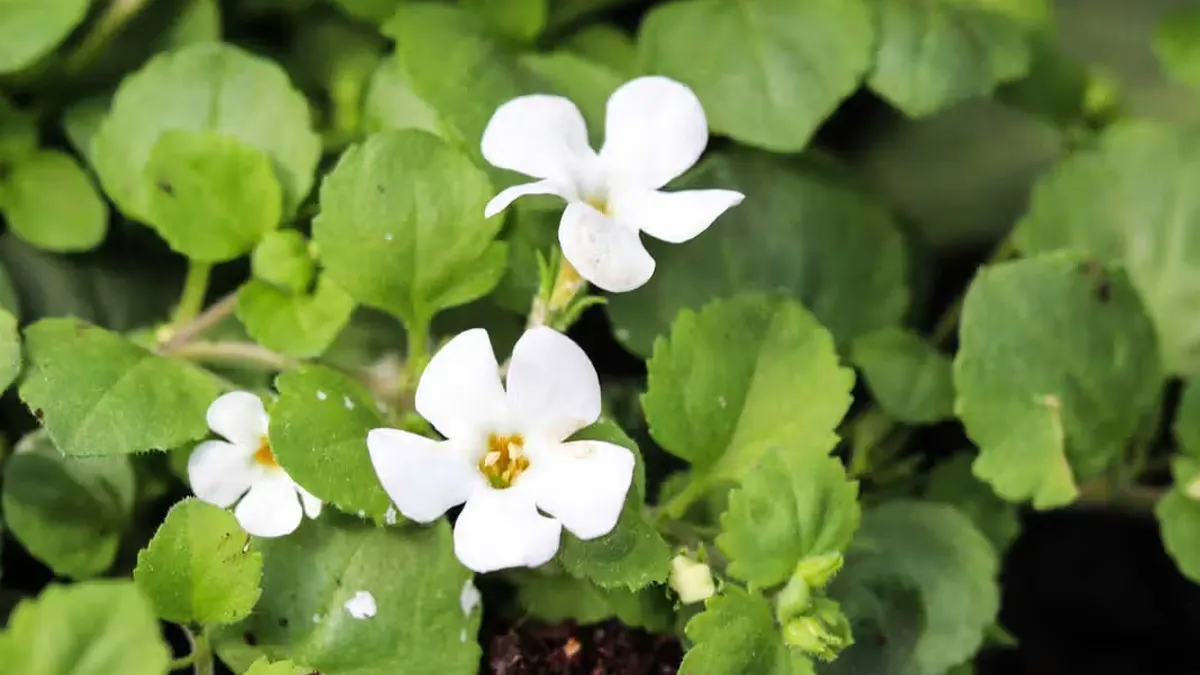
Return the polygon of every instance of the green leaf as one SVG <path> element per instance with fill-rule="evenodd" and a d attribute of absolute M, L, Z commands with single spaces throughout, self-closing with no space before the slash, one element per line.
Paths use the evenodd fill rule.
<path fill-rule="evenodd" d="M 26 68 L 56 48 L 86 16 L 91 2 L 87 0 L 8 0 L 0 5 L 0 73 L 8 73 Z"/>
<path fill-rule="evenodd" d="M 730 575 L 747 582 L 754 588 L 767 588 L 788 581 L 800 561 L 808 557 L 843 552 L 849 544 L 860 519 L 858 500 L 858 482 L 849 480 L 840 460 L 816 452 L 790 453 L 783 447 L 764 455 L 759 464 L 745 474 L 740 487 L 730 494 L 728 508 L 721 517 L 721 533 L 715 542 L 730 560 L 727 570 Z"/>
<path fill-rule="evenodd" d="M 529 572 L 516 575 L 518 598 L 521 608 L 540 621 L 555 623 L 572 619 L 582 625 L 597 623 L 614 618 L 627 626 L 641 628 L 651 632 L 664 632 L 670 629 L 674 619 L 674 614 L 666 595 L 661 588 L 649 587 L 636 592 L 621 588 L 604 588 L 589 581 L 565 575 L 552 575 Z"/>
<path fill-rule="evenodd" d="M 954 390 L 951 359 L 918 335 L 897 327 L 891 327 L 862 336 L 853 343 L 852 360 L 862 371 L 867 384 L 884 412 L 899 421 L 914 424 L 928 424 L 953 417 Z"/>
<path fill-rule="evenodd" d="M 387 59 L 380 63 L 370 77 L 363 104 L 363 128 L 368 133 L 389 130 L 418 129 L 434 134 L 451 142 L 458 143 L 456 133 L 441 120 L 439 113 L 414 92 L 405 71 L 395 59 Z"/>
<path fill-rule="evenodd" d="M 631 78 L 637 75 L 639 70 L 639 58 L 636 45 L 628 34 L 616 27 L 608 24 L 592 24 L 584 27 L 567 38 L 562 44 L 563 48 L 584 57 L 593 62 L 604 66 L 626 78 Z"/>
<path fill-rule="evenodd" d="M 351 16 L 364 21 L 375 24 L 380 24 L 393 16 L 398 8 L 406 0 L 334 0 L 334 4 Z"/>
<path fill-rule="evenodd" d="M 1200 8 L 1184 6 L 1167 11 L 1160 20 L 1154 35 L 1154 50 L 1166 71 L 1177 81 L 1188 86 L 1200 88 Z"/>
<path fill-rule="evenodd" d="M 22 363 L 22 352 L 19 332 L 16 319 L 10 311 L 0 305 L 0 392 L 5 391 L 15 380 L 21 369 Z"/>
<path fill-rule="evenodd" d="M 84 578 L 104 574 L 114 562 L 122 536 L 129 527 L 135 499 L 135 475 L 126 457 L 75 458 L 63 456 L 44 434 L 36 433 L 21 440 L 4 470 L 3 510 L 10 532 L 31 554 L 63 577 Z"/>
<path fill-rule="evenodd" d="M 834 112 L 842 100 L 855 91 L 870 62 L 875 40 L 872 7 L 864 0 L 745 0 L 733 3 L 722 0 L 687 0 L 659 5 L 648 14 L 642 25 L 639 40 L 640 53 L 649 70 L 674 78 L 692 87 L 703 104 L 712 129 L 742 142 L 778 152 L 803 150 L 819 125 Z"/>
<path fill-rule="evenodd" d="M 251 337 L 267 348 L 300 358 L 317 357 L 325 351 L 349 321 L 355 305 L 353 299 L 326 276 L 322 275 L 311 293 L 284 291 L 264 282 L 253 280 L 248 281 L 238 290 L 237 315 Z"/>
<path fill-rule="evenodd" d="M 648 357 L 655 337 L 665 333 L 682 308 L 697 309 L 710 301 L 748 291 L 789 292 L 809 308 L 843 346 L 867 332 L 898 323 L 904 317 L 908 304 L 906 243 L 889 212 L 876 199 L 814 163 L 799 168 L 764 153 L 741 152 L 717 157 L 697 169 L 681 187 L 721 187 L 743 191 L 747 200 L 721 217 L 710 229 L 686 245 L 646 242 L 658 265 L 652 279 L 637 292 L 612 296 L 607 306 L 618 340 L 637 353 Z"/>
<path fill-rule="evenodd" d="M 220 6 L 216 0 L 187 0 L 173 24 L 167 37 L 167 45 L 170 49 L 201 42 L 219 42 L 222 36 L 222 19 Z"/>
<path fill-rule="evenodd" d="M 269 436 L 276 458 L 290 476 L 318 498 L 345 511 L 381 519 L 391 504 L 380 485 L 367 451 L 366 436 L 370 429 L 384 426 L 374 400 L 364 387 L 347 376 L 324 366 L 306 366 L 297 370 L 283 373 L 275 380 L 280 399 L 271 407 Z"/>
<path fill-rule="evenodd" d="M 608 67 L 564 50 L 543 54 L 524 54 L 520 60 L 521 65 L 543 81 L 558 94 L 571 100 L 580 110 L 585 120 L 593 147 L 601 147 L 604 137 L 607 103 L 609 97 L 623 82 L 622 75 Z"/>
<path fill-rule="evenodd" d="M 1019 535 L 1021 527 L 1017 506 L 1003 500 L 986 484 L 977 479 L 971 472 L 972 454 L 958 454 L 934 467 L 929 476 L 929 487 L 925 496 L 928 500 L 951 505 L 970 518 L 981 532 L 988 538 L 999 553 L 1003 554 Z"/>
<path fill-rule="evenodd" d="M 88 160 L 91 166 L 91 141 L 106 116 L 111 103 L 111 95 L 101 94 L 74 102 L 65 109 L 61 121 L 67 139 L 77 154 Z"/>
<path fill-rule="evenodd" d="M 427 528 L 378 528 L 359 523 L 341 524 L 346 518 L 308 521 L 289 537 L 256 541 L 264 556 L 263 594 L 251 618 L 222 632 L 219 639 L 232 643 L 253 642 L 272 660 L 288 659 L 329 675 L 391 675 L 397 673 L 468 673 L 477 670 L 481 651 L 475 638 L 481 614 L 478 608 L 465 613 L 459 597 L 472 575 L 454 559 L 450 526 L 444 519 Z M 370 592 L 378 608 L 375 617 L 363 620 L 352 618 L 343 605 L 360 591 Z"/>
<path fill-rule="evenodd" d="M 1175 416 L 1173 426 L 1173 432 L 1181 453 L 1195 458 L 1200 459 L 1200 381 L 1193 379 L 1186 382 L 1183 391 Z"/>
<path fill-rule="evenodd" d="M 463 0 L 461 5 L 485 20 L 497 34 L 505 38 L 523 42 L 531 42 L 545 27 L 548 17 L 550 0 Z"/>
<path fill-rule="evenodd" d="M 1126 442 L 1136 433 L 1143 413 L 1152 405 L 1163 380 L 1153 328 L 1124 272 L 1069 253 L 1051 254 L 985 268 L 970 285 L 963 304 L 958 352 L 954 362 L 957 414 L 981 451 L 973 472 L 1009 501 L 1031 500 L 1038 510 L 1063 505 L 1077 497 L 1076 481 L 1092 477 L 1120 453 Z"/>
<path fill-rule="evenodd" d="M 901 675 L 940 675 L 972 656 L 981 647 L 985 632 L 996 618 L 999 604 L 998 553 L 967 517 L 948 505 L 906 501 L 885 503 L 866 512 L 844 567 L 830 589 L 835 598 L 863 592 L 883 598 L 875 609 L 883 616 L 869 614 L 862 602 L 842 602 L 853 623 L 855 636 L 866 636 L 881 627 L 888 631 L 881 640 L 858 638 L 839 660 L 852 664 L 857 652 L 869 651 L 894 640 L 895 644 L 883 648 L 899 649 L 885 672 Z M 903 651 L 905 639 L 892 631 L 918 632 L 909 651 Z M 891 594 L 900 589 L 916 592 L 911 601 L 903 602 Z M 901 612 L 904 620 L 894 617 Z"/>
<path fill-rule="evenodd" d="M 267 233 L 253 251 L 251 262 L 253 277 L 282 289 L 297 293 L 310 289 L 315 273 L 315 265 L 308 241 L 302 233 L 292 229 L 284 229 Z"/>
<path fill-rule="evenodd" d="M 206 262 L 223 262 L 245 255 L 268 233 L 279 225 L 282 215 L 282 192 L 268 156 L 258 149 L 220 132 L 168 130 L 162 133 L 151 149 L 145 168 L 146 219 L 174 250 L 194 260 Z"/>
<path fill-rule="evenodd" d="M 6 673 L 30 675 L 161 675 L 169 670 L 170 651 L 160 635 L 160 629 L 149 604 L 131 580 L 97 580 L 65 586 L 51 583 L 35 600 L 21 600 L 9 620 L 7 630 L 0 634 L 0 649 Z"/>
<path fill-rule="evenodd" d="M 1191 292 L 1200 282 L 1197 250 L 1188 244 L 1200 226 L 1200 195 L 1189 186 L 1200 179 L 1200 132 L 1142 120 L 1120 122 L 1107 130 L 1094 147 L 1074 153 L 1039 183 L 1027 216 L 1019 223 L 1013 239 L 1019 249 L 1028 254 L 1066 248 L 1085 251 L 1104 264 L 1123 265 L 1155 325 L 1166 369 L 1173 374 L 1200 373 L 1200 325 L 1190 319 L 1200 311 L 1200 295 Z"/>
<path fill-rule="evenodd" d="M 173 448 L 208 434 L 205 413 L 220 391 L 210 375 L 188 364 L 153 354 L 115 334 L 71 318 L 51 318 L 37 322 L 25 330 L 28 366 L 19 391 L 21 398 L 44 425 L 56 447 L 67 455 L 110 455 Z"/>
<path fill-rule="evenodd" d="M 37 149 L 38 135 L 35 116 L 28 112 L 23 111 L 13 106 L 11 102 L 0 93 L 0 169 L 31 154 Z"/>
<path fill-rule="evenodd" d="M 284 213 L 292 213 L 310 190 L 321 147 L 319 136 L 313 131 L 307 100 L 295 90 L 282 69 L 275 63 L 224 43 L 198 43 L 156 56 L 140 70 L 125 79 L 113 98 L 111 110 L 93 139 L 91 160 L 106 192 L 128 216 L 147 222 L 152 184 L 145 180 L 146 165 L 161 133 L 168 130 L 209 131 L 230 136 L 268 155 L 284 192 Z"/>
<path fill-rule="evenodd" d="M 704 611 L 691 619 L 686 626 L 686 637 L 694 643 L 685 656 L 679 672 L 692 675 L 814 675 L 814 663 L 800 649 L 792 650 L 784 644 L 778 627 L 775 623 L 771 607 L 761 595 L 747 591 L 735 585 L 727 585 L 721 594 L 709 600 Z"/>
<path fill-rule="evenodd" d="M 641 398 L 652 437 L 669 452 L 689 462 L 696 472 L 712 478 L 740 478 L 777 447 L 793 455 L 827 453 L 838 442 L 834 431 L 849 407 L 853 372 L 840 366 L 831 336 L 808 311 L 792 300 L 745 294 L 734 299 L 713 302 L 698 312 L 682 310 L 667 338 L 659 338 L 648 366 L 648 392 Z"/>
<path fill-rule="evenodd" d="M 232 623 L 248 616 L 259 597 L 262 568 L 261 553 L 248 550 L 250 536 L 244 532 L 230 512 L 189 497 L 174 505 L 146 548 L 139 552 L 133 576 L 151 602 L 160 618 L 174 623 L 187 625 Z"/>
<path fill-rule="evenodd" d="M 468 158 L 432 135 L 417 131 L 382 132 L 347 150 L 320 187 L 321 212 L 314 221 L 313 232 L 326 273 L 359 302 L 388 311 L 411 326 L 426 326 L 437 311 L 466 303 L 486 294 L 497 284 L 505 269 L 505 247 L 493 241 L 503 219 L 484 219 L 484 206 L 492 194 L 486 175 L 472 165 Z"/>
<path fill-rule="evenodd" d="M 0 178 L 0 209 L 15 234 L 41 249 L 57 252 L 72 252 L 92 249 L 103 241 L 108 227 L 108 207 L 98 193 L 90 178 L 71 156 L 57 151 L 39 151 L 15 163 L 6 181 Z"/>
<path fill-rule="evenodd" d="M 644 463 L 637 445 L 615 424 L 608 420 L 603 420 L 574 435 L 571 440 L 602 440 L 626 447 L 635 454 L 636 461 L 634 477 L 618 522 L 613 531 L 599 538 L 583 541 L 572 536 L 564 537 L 557 559 L 564 569 L 573 576 L 587 579 L 603 588 L 619 588 L 635 591 L 652 584 L 663 583 L 667 578 L 671 556 L 670 548 L 647 517 L 644 506 L 644 492 L 645 488 Z"/>
<path fill-rule="evenodd" d="M 879 33 L 874 67 L 867 80 L 870 87 L 901 110 L 912 116 L 926 115 L 959 100 L 990 93 L 999 83 L 1017 79 L 1029 71 L 1031 60 L 1031 48 L 1026 27 L 1019 18 L 1009 15 L 990 0 L 901 0 L 878 4 Z"/>
<path fill-rule="evenodd" d="M 298 666 L 287 660 L 272 663 L 264 657 L 254 662 L 245 673 L 245 675 L 309 675 L 312 673 L 309 669 Z"/>
<path fill-rule="evenodd" d="M 1172 468 L 1174 487 L 1155 506 L 1154 512 L 1159 524 L 1164 546 L 1182 573 L 1191 580 L 1200 583 L 1200 500 L 1196 500 L 1196 483 L 1200 475 L 1200 463 L 1194 457 L 1180 457 L 1173 461 Z"/>

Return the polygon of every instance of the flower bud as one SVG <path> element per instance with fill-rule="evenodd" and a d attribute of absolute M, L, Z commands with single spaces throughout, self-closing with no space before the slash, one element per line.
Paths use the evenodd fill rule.
<path fill-rule="evenodd" d="M 679 554 L 672 558 L 668 580 L 668 585 L 678 594 L 680 601 L 684 604 L 690 604 L 702 601 L 712 596 L 715 592 L 715 587 L 712 575 L 708 565 L 691 559 L 683 554 Z"/>
<path fill-rule="evenodd" d="M 836 574 L 842 567 L 845 558 L 839 553 L 835 552 L 817 556 L 812 556 L 802 559 L 795 569 L 794 576 L 803 578 L 811 588 L 818 589 L 823 588 Z"/>

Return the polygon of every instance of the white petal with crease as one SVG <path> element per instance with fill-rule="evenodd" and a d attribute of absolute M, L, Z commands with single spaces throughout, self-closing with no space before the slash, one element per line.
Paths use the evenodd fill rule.
<path fill-rule="evenodd" d="M 522 196 L 552 194 L 560 196 L 566 199 L 570 199 L 566 190 L 559 189 L 553 181 L 543 180 L 535 182 L 516 185 L 503 190 L 491 199 L 485 207 L 485 218 L 489 218 L 501 212 L 517 199 Z"/>
<path fill-rule="evenodd" d="M 218 397 L 208 408 L 206 416 L 208 426 L 215 432 L 234 443 L 257 446 L 261 437 L 266 435 L 269 421 L 262 402 L 258 396 L 244 391 L 233 391 Z"/>
<path fill-rule="evenodd" d="M 504 392 L 499 378 L 498 365 L 486 329 L 471 329 L 454 337 L 434 355 L 421 377 L 415 396 L 415 409 L 446 438 L 473 439 L 504 416 Z"/>
<path fill-rule="evenodd" d="M 619 177 L 622 186 L 658 189 L 694 165 L 704 151 L 708 140 L 708 127 L 701 103 L 692 91 L 683 84 L 662 76 L 647 76 L 634 79 L 618 88 L 607 102 L 605 143 L 599 154 L 601 162 L 610 176 Z"/>
<path fill-rule="evenodd" d="M 234 514 L 239 523 L 249 534 L 260 537 L 277 537 L 289 534 L 299 526 L 304 514 L 300 500 L 293 483 L 284 475 L 257 482 L 235 508 Z"/>
<path fill-rule="evenodd" d="M 381 428 L 371 430 L 367 437 L 367 445 L 372 463 L 384 489 L 403 515 L 413 520 L 424 523 L 430 522 L 441 516 L 450 508 L 466 501 L 474 490 L 483 486 L 484 480 L 474 465 L 450 442 L 438 442 L 401 430 Z"/>
<path fill-rule="evenodd" d="M 703 232 L 725 211 L 741 202 L 745 198 L 741 193 L 729 190 L 712 189 L 671 192 L 632 190 L 619 193 L 611 202 L 614 217 L 623 224 L 637 229 L 657 239 L 672 243 L 686 242 Z"/>
<path fill-rule="evenodd" d="M 570 182 L 581 167 L 594 160 L 595 154 L 589 145 L 585 123 L 577 107 L 569 100 L 562 97 L 538 94 L 518 97 L 500 106 L 493 115 L 482 136 L 481 147 L 483 157 L 492 165 L 541 179 L 551 178 Z"/>
<path fill-rule="evenodd" d="M 538 463 L 536 489 L 538 506 L 559 520 L 565 528 L 581 539 L 592 539 L 609 533 L 616 525 L 631 483 L 635 462 L 634 454 L 628 449 L 615 444 L 599 441 L 572 441 L 537 454 Z"/>
<path fill-rule="evenodd" d="M 525 332 L 515 345 L 509 367 L 507 381 L 508 402 L 515 424 L 528 436 L 538 436 L 558 441 L 595 422 L 601 414 L 601 392 L 596 370 L 583 350 L 567 336 L 547 327 L 538 327 Z"/>
<path fill-rule="evenodd" d="M 252 456 L 258 446 L 237 445 L 222 441 L 211 440 L 198 444 L 190 456 L 188 462 L 188 479 L 193 491 L 201 500 L 223 508 L 231 506 L 241 495 L 245 493 L 261 473 L 252 463 Z"/>
<path fill-rule="evenodd" d="M 633 290 L 645 284 L 651 277 L 655 268 L 654 261 L 641 242 L 636 231 L 618 223 L 585 204 L 569 204 L 564 211 L 559 228 L 559 241 L 564 255 L 584 279 L 607 291 L 622 292 Z"/>
<path fill-rule="evenodd" d="M 518 486 L 504 490 L 483 489 L 473 494 L 455 523 L 454 538 L 456 556 L 467 567 L 479 574 L 514 567 L 537 567 L 551 560 L 558 549 L 562 525 L 557 521 L 540 515 L 529 495 Z"/>

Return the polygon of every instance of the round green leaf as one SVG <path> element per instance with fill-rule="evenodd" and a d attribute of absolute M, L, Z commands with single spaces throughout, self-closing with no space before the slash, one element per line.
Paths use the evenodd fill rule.
<path fill-rule="evenodd" d="M 35 600 L 21 600 L 9 620 L 7 630 L 0 634 L 0 652 L 6 673 L 33 675 L 160 675 L 167 672 L 171 654 L 160 633 L 160 627 L 149 604 L 131 580 L 97 580 L 65 586 L 51 583 Z"/>
<path fill-rule="evenodd" d="M 891 327 L 862 336 L 853 342 L 852 360 L 862 371 L 867 384 L 882 409 L 890 416 L 900 421 L 913 424 L 926 424 L 952 418 L 954 397 L 951 359 L 918 335 L 897 327 Z"/>
<path fill-rule="evenodd" d="M 858 85 L 870 63 L 874 41 L 874 20 L 870 4 L 862 0 L 740 0 L 683 0 L 656 6 L 643 21 L 639 41 L 640 52 L 650 71 L 665 74 L 690 86 L 702 102 L 713 130 L 748 144 L 779 152 L 803 149 L 816 129 Z"/>
<path fill-rule="evenodd" d="M 250 251 L 264 236 L 279 225 L 282 215 L 282 193 L 268 157 L 261 151 L 221 132 L 169 130 L 162 133 L 152 147 L 145 169 L 146 219 L 174 250 L 194 260 L 214 263 L 234 259 Z"/>
<path fill-rule="evenodd" d="M 531 42 L 546 25 L 549 11 L 550 0 L 465 0 L 460 4 L 484 19 L 495 33 L 505 38 L 521 42 Z"/>
<path fill-rule="evenodd" d="M 101 457 L 79 458 L 63 456 L 43 433 L 25 437 L 5 466 L 3 500 L 5 518 L 12 534 L 34 557 L 43 562 L 61 576 L 83 578 L 103 574 L 113 564 L 122 536 L 128 527 L 134 505 L 135 481 L 133 470 L 126 457 Z"/>
<path fill-rule="evenodd" d="M 72 318 L 50 318 L 29 326 L 25 332 L 28 366 L 19 390 L 20 397 L 45 427 L 57 448 L 67 455 L 111 455 L 172 448 L 207 435 L 206 410 L 220 391 L 212 376 L 191 365 L 151 353 L 117 335 Z"/>
<path fill-rule="evenodd" d="M 1084 251 L 1105 264 L 1123 265 L 1155 324 L 1166 370 L 1174 374 L 1200 373 L 1200 323 L 1192 319 L 1200 314 L 1200 295 L 1193 291 L 1200 285 L 1200 193 L 1191 188 L 1200 178 L 1200 132 L 1172 127 L 1141 120 L 1119 123 L 1105 132 L 1096 146 L 1073 154 L 1039 184 L 1028 213 L 1014 235 L 1015 244 L 1028 254 L 1065 248 Z"/>
<path fill-rule="evenodd" d="M 770 603 L 760 595 L 730 584 L 723 589 L 722 594 L 708 601 L 704 611 L 692 618 L 686 625 L 686 637 L 694 643 L 685 656 L 679 672 L 694 675 L 812 675 L 816 672 L 812 660 L 799 649 L 791 649 L 783 643 L 779 627 L 775 622 Z"/>
<path fill-rule="evenodd" d="M 988 93 L 999 83 L 1019 78 L 1029 70 L 1032 55 L 1026 26 L 1017 18 L 1000 11 L 996 3 L 988 0 L 897 0 L 878 4 L 879 33 L 874 68 L 868 78 L 869 87 L 912 117 L 928 114 L 959 100 Z"/>
<path fill-rule="evenodd" d="M 1160 20 L 1155 32 L 1154 41 L 1154 50 L 1168 74 L 1181 83 L 1189 86 L 1200 87 L 1200 8 L 1188 6 L 1181 6 L 1165 13 Z"/>
<path fill-rule="evenodd" d="M 108 208 L 83 168 L 69 155 L 55 151 L 39 151 L 16 162 L 6 180 L 0 179 L 0 210 L 16 235 L 41 249 L 57 252 L 85 251 L 94 248 L 103 241 L 108 225 Z"/>
<path fill-rule="evenodd" d="M 20 371 L 22 363 L 22 354 L 19 331 L 16 318 L 6 309 L 0 306 L 0 392 L 5 391 L 15 380 Z"/>
<path fill-rule="evenodd" d="M 251 337 L 267 348 L 300 358 L 310 358 L 318 356 L 326 350 L 349 321 L 355 305 L 353 300 L 325 275 L 321 275 L 312 293 L 291 293 L 257 280 L 250 280 L 238 290 L 237 315 Z"/>
<path fill-rule="evenodd" d="M 315 272 L 315 266 L 308 240 L 298 231 L 291 229 L 272 231 L 266 235 L 254 250 L 251 260 L 253 276 L 280 289 L 298 293 L 310 288 Z"/>
<path fill-rule="evenodd" d="M 386 59 L 379 64 L 369 79 L 363 103 L 363 128 L 368 134 L 384 130 L 418 129 L 426 131 L 453 142 L 456 136 L 442 121 L 437 111 L 416 95 L 405 72 L 396 59 Z"/>
<path fill-rule="evenodd" d="M 381 528 L 324 517 L 307 523 L 288 537 L 260 541 L 264 559 L 263 592 L 252 616 L 244 622 L 222 632 L 221 639 L 236 643 L 254 643 L 269 659 L 287 659 L 328 675 L 393 675 L 397 673 L 474 673 L 481 657 L 476 635 L 481 614 L 477 607 L 465 613 L 459 598 L 472 575 L 453 556 L 450 526 L 444 519 L 427 528 Z M 362 590 L 371 594 L 378 609 L 373 619 L 353 619 L 343 605 Z"/>
<path fill-rule="evenodd" d="M 276 458 L 291 477 L 320 499 L 348 512 L 381 519 L 391 503 L 380 485 L 367 451 L 366 436 L 370 429 L 384 426 L 379 410 L 370 394 L 362 385 L 345 375 L 324 366 L 306 366 L 297 370 L 283 373 L 275 380 L 280 399 L 271 407 L 269 436 Z"/>
<path fill-rule="evenodd" d="M 1036 509 L 1066 505 L 1077 496 L 1076 480 L 1088 479 L 1106 466 L 1137 431 L 1144 412 L 1154 403 L 1164 379 L 1152 326 L 1124 272 L 1069 253 L 1049 254 L 984 269 L 971 284 L 963 305 L 958 352 L 954 363 L 955 407 L 969 435 L 981 450 L 973 471 L 1010 502 L 1031 499 Z"/>
<path fill-rule="evenodd" d="M 901 321 L 910 301 L 906 277 L 906 244 L 892 217 L 875 199 L 814 164 L 799 170 L 763 153 L 739 152 L 708 161 L 687 180 L 686 187 L 718 187 L 736 189 L 746 194 L 746 201 L 722 216 L 709 230 L 684 245 L 645 241 L 658 266 L 652 279 L 635 293 L 612 295 L 607 306 L 618 340 L 637 353 L 648 356 L 656 336 L 664 334 L 682 308 L 698 308 L 711 300 L 747 291 L 788 291 L 809 308 L 843 345 L 860 335 Z"/>
<path fill-rule="evenodd" d="M 973 475 L 971 469 L 973 454 L 963 453 L 935 466 L 930 473 L 926 499 L 951 505 L 970 518 L 984 535 L 988 538 L 999 553 L 1003 554 L 1019 535 L 1021 527 L 1017 506 L 1003 500 L 987 485 Z"/>
<path fill-rule="evenodd" d="M 50 52 L 69 35 L 72 30 L 84 20 L 91 4 L 90 0 L 6 0 L 0 3 L 0 73 L 13 72 L 31 65 Z"/>
<path fill-rule="evenodd" d="M 484 206 L 492 194 L 486 174 L 474 167 L 468 158 L 431 134 L 410 130 L 380 133 L 347 150 L 320 187 L 321 212 L 314 221 L 313 233 L 326 274 L 360 303 L 386 310 L 410 325 L 426 326 L 436 311 L 466 303 L 488 293 L 505 272 L 505 248 L 493 240 L 504 219 L 484 217 Z"/>
<path fill-rule="evenodd" d="M 198 43 L 156 56 L 139 71 L 127 77 L 114 96 L 110 111 L 93 139 L 91 159 L 105 191 L 125 214 L 143 221 L 148 220 L 150 184 L 144 178 L 151 151 L 162 132 L 169 130 L 210 131 L 230 136 L 268 155 L 282 187 L 286 214 L 292 212 L 310 191 L 321 148 L 319 136 L 313 131 L 307 100 L 291 85 L 285 72 L 276 64 L 224 43 Z"/>
<path fill-rule="evenodd" d="M 840 366 L 832 338 L 810 313 L 792 300 L 747 294 L 734 299 L 713 302 L 698 312 L 683 310 L 673 325 L 669 337 L 658 340 L 648 365 L 648 391 L 641 399 L 652 437 L 669 452 L 689 462 L 694 469 L 714 477 L 740 478 L 766 455 L 778 449 L 791 454 L 825 454 L 838 443 L 834 431 L 850 406 L 854 372 Z"/>
<path fill-rule="evenodd" d="M 174 505 L 146 548 L 139 553 L 133 576 L 154 607 L 159 617 L 170 622 L 187 625 L 232 623 L 248 616 L 259 596 L 262 567 L 261 554 L 248 548 L 250 536 L 243 531 L 231 513 L 193 498 L 188 498 Z"/>

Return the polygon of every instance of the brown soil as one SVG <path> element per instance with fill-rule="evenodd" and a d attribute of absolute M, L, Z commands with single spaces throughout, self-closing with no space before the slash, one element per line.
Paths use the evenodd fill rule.
<path fill-rule="evenodd" d="M 548 625 L 530 622 L 509 627 L 506 631 L 492 635 L 485 646 L 485 674 L 502 675 L 675 675 L 682 657 L 680 643 L 672 636 L 658 636 L 626 627 L 615 620 L 588 626 L 579 626 L 573 622 Z"/>

